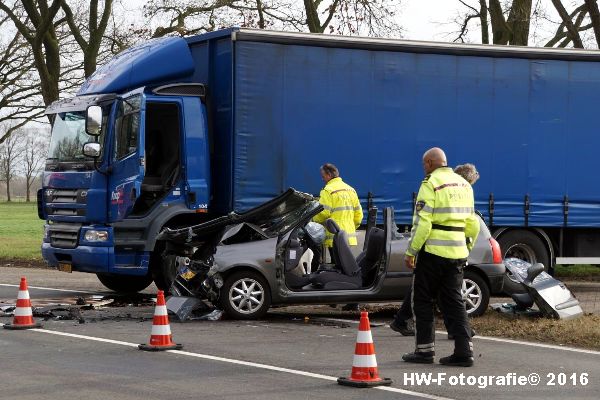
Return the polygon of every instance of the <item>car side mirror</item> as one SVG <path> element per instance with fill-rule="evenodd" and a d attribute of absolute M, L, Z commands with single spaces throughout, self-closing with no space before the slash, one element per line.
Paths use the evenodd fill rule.
<path fill-rule="evenodd" d="M 83 153 L 86 157 L 95 158 L 99 157 L 101 152 L 101 147 L 100 143 L 94 142 L 88 142 L 83 145 Z"/>
<path fill-rule="evenodd" d="M 96 136 L 100 135 L 102 128 L 102 108 L 96 105 L 92 105 L 87 108 L 85 128 L 87 134 L 92 136 Z"/>

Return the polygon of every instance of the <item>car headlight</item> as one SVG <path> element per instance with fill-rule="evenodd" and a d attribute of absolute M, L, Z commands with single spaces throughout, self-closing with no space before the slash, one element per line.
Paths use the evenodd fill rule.
<path fill-rule="evenodd" d="M 100 230 L 89 230 L 85 232 L 84 238 L 86 241 L 93 242 L 104 242 L 108 240 L 108 231 Z"/>
<path fill-rule="evenodd" d="M 44 228 L 44 233 L 43 238 L 44 240 L 48 240 L 49 239 L 49 235 L 50 229 L 49 225 L 45 225 Z"/>

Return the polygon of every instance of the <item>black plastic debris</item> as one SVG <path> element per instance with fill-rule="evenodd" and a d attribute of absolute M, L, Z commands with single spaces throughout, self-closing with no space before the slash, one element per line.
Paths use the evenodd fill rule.
<path fill-rule="evenodd" d="M 2 305 L 4 306 L 0 306 L 0 316 L 12 316 L 14 315 L 14 311 L 16 307 L 15 305 Z"/>

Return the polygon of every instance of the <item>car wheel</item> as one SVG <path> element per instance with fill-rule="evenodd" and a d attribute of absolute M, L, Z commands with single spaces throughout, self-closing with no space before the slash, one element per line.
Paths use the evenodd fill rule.
<path fill-rule="evenodd" d="M 475 272 L 466 270 L 464 274 L 462 289 L 462 293 L 467 313 L 468 316 L 473 317 L 481 316 L 486 310 L 489 304 L 490 296 L 490 291 L 488 286 L 484 279 Z"/>
<path fill-rule="evenodd" d="M 265 279 L 258 273 L 251 271 L 241 271 L 232 274 L 226 278 L 220 292 L 220 304 L 229 316 L 235 319 L 258 319 L 265 315 L 269 308 L 271 303 L 270 294 L 270 290 Z"/>
<path fill-rule="evenodd" d="M 132 293 L 141 291 L 148 287 L 152 283 L 152 279 L 150 275 L 142 276 L 133 276 L 113 274 L 102 274 L 98 273 L 97 276 L 100 282 L 109 289 L 119 293 Z"/>
<path fill-rule="evenodd" d="M 542 263 L 547 272 L 550 266 L 550 258 L 546 247 L 541 239 L 537 235 L 532 232 L 524 230 L 511 230 L 499 236 L 498 242 L 502 251 L 503 259 L 510 258 L 510 257 L 520 259 L 531 264 Z"/>

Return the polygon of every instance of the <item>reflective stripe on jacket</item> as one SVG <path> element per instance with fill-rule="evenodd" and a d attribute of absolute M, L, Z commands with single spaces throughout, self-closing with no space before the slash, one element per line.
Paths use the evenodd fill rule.
<path fill-rule="evenodd" d="M 361 223 L 363 216 L 362 208 L 355 190 L 350 186 L 342 181 L 341 177 L 337 177 L 330 180 L 321 191 L 319 200 L 324 210 L 313 218 L 314 222 L 323 223 L 330 218 L 334 220 L 339 226 L 343 230 L 347 233 L 349 245 L 357 245 L 356 229 Z M 326 247 L 332 247 L 332 242 L 333 234 L 326 230 L 327 236 L 325 242 Z"/>
<path fill-rule="evenodd" d="M 416 200 L 411 233 L 411 239 L 406 254 L 414 256 L 424 247 L 425 251 L 445 258 L 454 259 L 466 258 L 479 233 L 480 226 L 475 214 L 473 191 L 471 185 L 461 177 L 453 172 L 451 168 L 441 167 L 433 171 L 422 183 Z M 471 238 L 467 247 L 466 238 Z"/>

